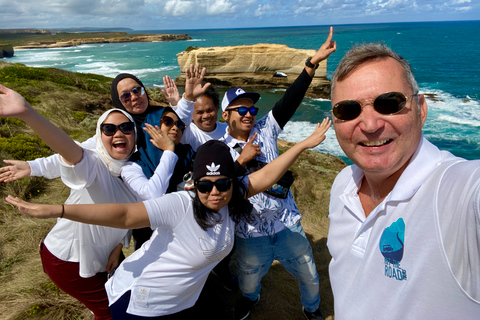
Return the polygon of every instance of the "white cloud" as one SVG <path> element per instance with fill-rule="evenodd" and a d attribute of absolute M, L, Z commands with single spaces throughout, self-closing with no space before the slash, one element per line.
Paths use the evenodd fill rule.
<path fill-rule="evenodd" d="M 174 0 L 170 0 L 166 2 L 164 9 L 164 14 L 167 15 L 171 15 L 175 17 L 179 16 L 183 16 L 191 14 L 194 12 L 194 2 L 192 1 Z"/>
<path fill-rule="evenodd" d="M 217 15 L 235 13 L 238 7 L 238 5 L 234 4 L 233 1 L 225 0 L 206 0 L 206 13 L 210 15 Z"/>
<path fill-rule="evenodd" d="M 254 16 L 259 17 L 265 15 L 272 14 L 274 11 L 274 7 L 272 4 L 266 3 L 268 4 L 259 5 L 255 11 Z"/>
<path fill-rule="evenodd" d="M 480 1 L 464 0 L 290 0 L 0 0 L 0 20 L 3 28 L 40 28 L 83 27 L 126 27 L 139 30 L 154 29 L 226 28 L 289 25 L 370 23 L 381 22 L 440 20 L 474 20 L 480 17 Z"/>

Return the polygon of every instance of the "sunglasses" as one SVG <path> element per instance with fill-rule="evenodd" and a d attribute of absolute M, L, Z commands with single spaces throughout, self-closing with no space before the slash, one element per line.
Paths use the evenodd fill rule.
<path fill-rule="evenodd" d="M 173 127 L 174 124 L 179 130 L 184 131 L 186 127 L 185 123 L 184 122 L 180 120 L 174 121 L 171 117 L 167 116 L 164 116 L 161 121 L 164 124 L 168 127 Z"/>
<path fill-rule="evenodd" d="M 139 86 L 138 87 L 134 87 L 131 91 L 123 93 L 120 97 L 121 100 L 126 101 L 130 100 L 132 94 L 143 96 L 145 94 L 145 90 L 143 87 Z"/>
<path fill-rule="evenodd" d="M 125 122 L 118 125 L 118 126 L 114 124 L 101 124 L 100 127 L 101 132 L 107 136 L 113 136 L 119 129 L 123 134 L 127 135 L 130 134 L 134 132 L 134 123 L 132 122 Z"/>
<path fill-rule="evenodd" d="M 229 109 L 225 110 L 227 111 L 236 111 L 238 112 L 240 116 L 244 116 L 248 113 L 246 112 L 250 112 L 251 116 L 256 116 L 258 112 L 259 108 L 255 107 L 249 107 L 251 108 L 245 107 L 238 107 Z"/>
<path fill-rule="evenodd" d="M 214 185 L 219 192 L 225 192 L 231 189 L 232 181 L 231 179 L 224 178 L 226 179 L 220 179 L 215 181 L 205 180 L 200 180 L 195 182 L 197 189 L 200 193 L 210 193 L 212 190 Z"/>
<path fill-rule="evenodd" d="M 392 115 L 397 113 L 403 110 L 406 105 L 407 100 L 412 97 L 418 96 L 418 94 L 414 94 L 410 96 L 406 96 L 402 93 L 398 92 L 388 92 L 378 95 L 373 101 L 373 106 L 375 110 L 379 113 L 383 115 Z M 362 106 L 361 102 L 354 100 L 345 100 L 339 102 L 333 106 L 332 111 L 333 115 L 339 120 L 348 121 L 352 120 L 356 118 L 361 114 L 362 110 Z"/>

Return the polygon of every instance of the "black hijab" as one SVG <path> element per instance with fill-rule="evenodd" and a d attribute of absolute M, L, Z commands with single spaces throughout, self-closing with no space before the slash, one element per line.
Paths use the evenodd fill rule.
<path fill-rule="evenodd" d="M 153 111 L 163 109 L 163 107 L 159 106 L 151 106 L 148 94 L 142 82 L 135 76 L 131 74 L 125 73 L 121 73 L 115 77 L 111 85 L 111 97 L 114 107 L 125 111 L 131 115 L 134 120 L 137 130 L 138 135 L 137 142 L 137 147 L 141 146 L 145 146 L 145 141 L 143 131 L 141 126 L 145 119 L 148 114 Z M 132 79 L 145 89 L 145 94 L 147 95 L 148 105 L 145 111 L 141 114 L 133 114 L 127 111 L 120 100 L 117 88 L 118 83 L 122 80 L 127 78 Z"/>

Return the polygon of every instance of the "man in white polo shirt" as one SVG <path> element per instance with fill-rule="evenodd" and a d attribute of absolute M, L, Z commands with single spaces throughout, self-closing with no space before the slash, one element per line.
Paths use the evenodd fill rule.
<path fill-rule="evenodd" d="M 422 136 L 422 128 L 427 116 L 426 98 L 421 94 L 409 63 L 383 44 L 369 43 L 353 47 L 340 62 L 332 78 L 332 108 L 334 128 L 339 144 L 354 165 L 345 168 L 337 177 L 332 187 L 329 211 L 330 226 L 327 245 L 332 256 L 329 272 L 335 303 L 335 317 L 342 320 L 365 319 L 457 319 L 468 320 L 480 318 L 480 161 L 467 161 L 440 150 Z"/>

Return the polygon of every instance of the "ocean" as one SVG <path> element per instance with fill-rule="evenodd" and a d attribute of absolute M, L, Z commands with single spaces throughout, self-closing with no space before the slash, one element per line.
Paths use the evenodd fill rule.
<path fill-rule="evenodd" d="M 463 21 L 459 22 L 431 22 L 334 25 L 334 38 L 337 42 L 337 52 L 331 55 L 327 64 L 327 77 L 330 78 L 342 56 L 353 44 L 374 41 L 382 41 L 409 60 L 413 68 L 422 93 L 427 94 L 429 113 L 424 129 L 424 135 L 437 146 L 467 159 L 480 159 L 480 65 L 478 58 L 480 43 L 477 38 L 480 33 L 480 21 Z M 137 75 L 147 87 L 163 87 L 162 77 L 168 75 L 173 78 L 181 74 L 175 55 L 190 46 L 203 47 L 245 45 L 260 43 L 278 43 L 301 49 L 317 49 L 327 38 L 329 26 L 302 26 L 245 29 L 199 30 L 148 30 L 134 31 L 130 33 L 185 33 L 192 37 L 190 41 L 142 43 L 92 44 L 69 48 L 15 50 L 15 57 L 4 60 L 36 67 L 53 67 L 78 72 L 100 74 L 114 78 L 118 73 L 125 72 Z M 298 142 L 310 134 L 318 121 L 330 114 L 330 100 L 306 98 L 279 138 L 289 141 Z M 331 128 L 327 133 L 327 138 L 316 150 L 337 156 L 349 162 L 336 141 L 334 132 Z M 260 107 L 260 116 L 268 112 L 284 91 L 280 89 L 261 90 L 262 99 L 256 105 Z"/>

